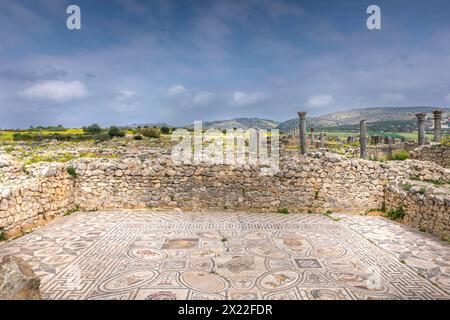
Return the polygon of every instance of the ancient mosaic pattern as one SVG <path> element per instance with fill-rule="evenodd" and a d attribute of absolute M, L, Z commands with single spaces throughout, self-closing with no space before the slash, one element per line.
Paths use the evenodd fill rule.
<path fill-rule="evenodd" d="M 357 221 L 351 226 L 352 216 L 337 222 L 321 215 L 242 213 L 206 213 L 110 211 L 104 212 L 78 213 L 59 220 L 26 236 L 0 246 L 0 255 L 13 254 L 26 259 L 41 278 L 43 297 L 49 299 L 450 299 L 448 292 L 420 275 L 417 271 L 400 261 L 399 257 L 355 231 Z M 393 224 L 387 221 L 385 225 L 376 223 L 377 228 L 385 228 L 388 236 Z M 414 233 L 416 243 L 427 240 L 420 234 Z M 362 224 L 362 230 L 371 229 L 367 224 Z"/>
<path fill-rule="evenodd" d="M 342 223 L 349 227 L 390 254 L 396 257 L 422 276 L 430 280 L 435 284 L 450 293 L 450 246 L 448 242 L 440 240 L 436 237 L 430 234 L 418 231 L 414 229 L 399 223 L 390 221 L 381 217 L 353 216 L 339 215 Z"/>

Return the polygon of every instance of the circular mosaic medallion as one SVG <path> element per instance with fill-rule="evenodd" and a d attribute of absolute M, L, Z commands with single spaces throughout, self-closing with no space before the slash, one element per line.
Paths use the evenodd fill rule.
<path fill-rule="evenodd" d="M 113 292 L 125 290 L 134 288 L 138 287 L 151 280 L 155 277 L 156 273 L 155 271 L 149 269 L 149 270 L 130 271 L 113 276 L 108 279 L 100 284 L 99 289 L 105 292 Z"/>
<path fill-rule="evenodd" d="M 223 278 L 218 275 L 211 273 L 200 271 L 189 271 L 181 274 L 181 280 L 189 287 L 195 290 L 211 293 L 216 293 L 225 290 L 227 287 L 227 283 Z"/>
<path fill-rule="evenodd" d="M 301 276 L 297 272 L 290 270 L 285 270 L 283 271 L 276 271 L 264 274 L 259 278 L 257 282 L 257 286 L 261 289 L 271 291 L 276 291 L 289 288 L 295 286 L 298 282 Z"/>
<path fill-rule="evenodd" d="M 161 250 L 153 248 L 145 247 L 134 247 L 127 251 L 127 255 L 133 259 L 142 260 L 148 261 L 161 260 L 165 257 L 165 254 Z"/>
<path fill-rule="evenodd" d="M 344 256 L 346 254 L 346 250 L 344 248 L 336 246 L 328 246 L 326 247 L 322 247 L 314 249 L 312 251 L 311 255 L 315 257 L 324 258 L 335 258 Z"/>

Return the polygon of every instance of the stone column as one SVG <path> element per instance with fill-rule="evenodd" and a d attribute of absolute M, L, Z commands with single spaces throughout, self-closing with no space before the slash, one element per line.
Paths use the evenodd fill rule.
<path fill-rule="evenodd" d="M 314 133 L 315 129 L 314 128 L 310 128 L 310 134 L 311 142 L 311 146 L 314 146 Z"/>
<path fill-rule="evenodd" d="M 325 146 L 325 137 L 323 132 L 321 132 L 320 135 L 320 148 L 324 148 Z"/>
<path fill-rule="evenodd" d="M 442 117 L 443 111 L 441 110 L 435 110 L 433 111 L 434 117 L 434 142 L 440 142 L 442 137 L 442 129 L 441 125 L 442 121 Z"/>
<path fill-rule="evenodd" d="M 302 155 L 307 154 L 307 142 L 306 123 L 306 112 L 298 112 L 299 117 L 300 119 L 299 128 L 300 146 L 300 150 Z"/>
<path fill-rule="evenodd" d="M 419 146 L 425 145 L 425 128 L 424 123 L 426 115 L 426 113 L 416 113 L 415 116 L 417 117 L 418 121 L 418 142 Z"/>
<path fill-rule="evenodd" d="M 367 135 L 366 120 L 361 120 L 360 123 L 360 135 L 359 139 L 360 145 L 360 158 L 365 159 L 367 158 Z"/>

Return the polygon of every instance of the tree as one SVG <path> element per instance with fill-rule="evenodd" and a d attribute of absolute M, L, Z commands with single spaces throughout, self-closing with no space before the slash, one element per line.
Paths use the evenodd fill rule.
<path fill-rule="evenodd" d="M 169 134 L 170 132 L 170 128 L 166 127 L 167 126 L 162 126 L 160 129 L 161 133 L 164 134 Z"/>
<path fill-rule="evenodd" d="M 96 134 L 101 133 L 102 129 L 101 128 L 97 123 L 90 125 L 86 127 L 83 127 L 84 132 L 87 133 L 92 134 Z"/>
<path fill-rule="evenodd" d="M 111 126 L 108 131 L 108 135 L 112 138 L 113 137 L 123 137 L 125 136 L 125 132 L 117 127 L 118 126 Z"/>

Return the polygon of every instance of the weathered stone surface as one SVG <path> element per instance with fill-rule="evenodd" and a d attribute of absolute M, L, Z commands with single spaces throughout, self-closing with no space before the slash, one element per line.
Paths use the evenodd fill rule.
<path fill-rule="evenodd" d="M 435 163 L 441 166 L 446 168 L 450 168 L 450 145 L 437 144 L 428 145 L 422 146 L 416 149 L 411 153 L 411 158 L 424 161 L 430 161 Z"/>
<path fill-rule="evenodd" d="M 88 211 L 101 209 L 154 207 L 204 211 L 213 208 L 266 212 L 273 212 L 286 207 L 292 212 L 323 212 L 327 210 L 363 213 L 372 208 L 380 208 L 385 198 L 385 187 L 399 180 L 412 178 L 439 180 L 450 180 L 450 171 L 431 162 L 414 160 L 381 162 L 347 158 L 336 154 L 317 152 L 302 156 L 285 154 L 280 159 L 280 172 L 269 176 L 267 167 L 252 164 L 230 165 L 223 164 L 173 165 L 170 154 L 159 152 L 145 157 L 97 158 L 82 158 L 69 161 L 65 165 L 42 163 L 25 167 L 28 173 L 24 180 L 20 175 L 1 185 L 0 202 L 0 226 L 8 233 L 19 230 L 43 220 L 65 214 L 77 208 Z M 70 177 L 65 168 L 74 167 L 77 178 Z"/>
<path fill-rule="evenodd" d="M 39 288 L 40 284 L 40 279 L 36 276 L 31 268 L 23 259 L 12 256 L 4 256 L 0 263 L 0 300 L 39 300 L 41 297 Z"/>

